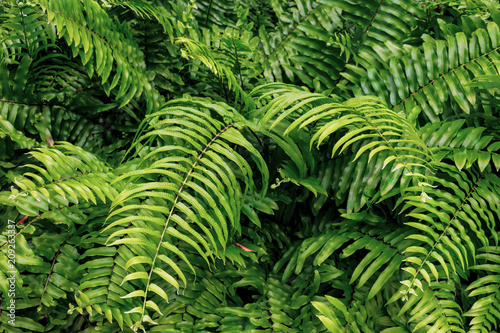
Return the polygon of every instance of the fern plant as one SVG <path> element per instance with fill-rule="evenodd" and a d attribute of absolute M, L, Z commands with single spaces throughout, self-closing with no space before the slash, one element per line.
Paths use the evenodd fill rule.
<path fill-rule="evenodd" d="M 500 11 L 494 1 L 351 1 L 341 0 L 181 1 L 165 3 L 160 1 L 35 0 L 22 2 L 9 0 L 0 5 L 0 228 L 0 331 L 11 332 L 386 332 L 492 332 L 499 329 L 498 254 L 500 203 L 499 71 Z"/>

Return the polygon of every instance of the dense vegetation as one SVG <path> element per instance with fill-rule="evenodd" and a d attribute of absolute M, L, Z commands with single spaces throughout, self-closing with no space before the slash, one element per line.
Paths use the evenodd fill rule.
<path fill-rule="evenodd" d="M 120 331 L 183 332 L 494 332 L 500 320 L 500 250 L 498 244 L 500 208 L 500 51 L 500 11 L 497 1 L 307 0 L 40 0 L 24 1 L 1 1 L 0 30 L 0 309 L 0 332 L 116 332 Z M 10 315 L 9 304 L 15 304 L 15 322 Z"/>

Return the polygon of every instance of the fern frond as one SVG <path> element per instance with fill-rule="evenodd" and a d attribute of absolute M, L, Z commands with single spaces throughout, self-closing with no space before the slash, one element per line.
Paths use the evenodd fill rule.
<path fill-rule="evenodd" d="M 429 284 L 425 282 L 415 290 L 401 309 L 398 315 L 400 316 L 409 311 L 408 320 L 411 326 L 413 332 L 426 331 L 441 332 L 439 333 L 450 332 L 466 332 L 463 328 L 465 326 L 457 297 L 456 282 L 452 279 L 447 281 L 436 281 Z"/>
<path fill-rule="evenodd" d="M 332 4 L 327 1 L 314 2 L 299 0 L 288 2 L 271 2 L 273 11 L 278 18 L 277 24 L 270 27 L 262 25 L 259 30 L 259 35 L 262 45 L 262 54 L 256 61 L 261 63 L 264 76 L 268 82 L 289 82 L 294 83 L 299 79 L 312 89 L 319 91 L 332 90 L 335 85 L 340 73 L 344 67 L 345 60 L 338 47 L 330 42 L 331 34 L 342 26 L 339 10 Z M 327 56 L 320 56 L 319 50 Z"/>
<path fill-rule="evenodd" d="M 468 311 L 463 316 L 472 317 L 470 323 L 470 332 L 482 332 L 490 330 L 497 325 L 500 310 L 498 306 L 500 297 L 499 291 L 500 281 L 500 277 L 498 274 L 500 271 L 500 256 L 500 252 L 497 247 L 490 246 L 478 249 L 478 254 L 476 255 L 477 265 L 471 267 L 471 269 L 481 274 L 480 277 L 470 284 L 467 288 L 469 292 L 468 297 L 477 299 Z"/>
<path fill-rule="evenodd" d="M 40 291 L 42 289 L 34 274 L 29 274 L 29 278 L 26 278 L 26 269 L 31 273 L 38 272 L 45 261 L 32 250 L 24 236 L 20 234 L 14 239 L 12 236 L 15 231 L 13 224 L 9 229 L 4 231 L 0 238 L 0 289 L 5 298 L 8 302 L 2 302 L 1 306 L 2 312 L 2 318 L 0 326 L 2 329 L 11 331 L 12 326 L 8 324 L 8 311 L 7 307 L 13 298 L 15 303 L 20 308 L 32 308 L 39 305 L 40 297 L 40 292 L 28 288 L 24 288 L 24 284 L 30 280 L 33 284 L 37 283 Z M 44 327 L 30 316 L 24 316 L 19 314 L 20 323 L 17 327 L 26 329 L 36 332 L 43 332 Z M 13 296 L 11 290 L 11 282 L 15 287 L 17 294 Z M 16 248 L 16 253 L 12 257 L 12 248 Z M 61 296 L 55 288 L 53 291 Z M 8 244 L 10 246 L 10 257 Z M 22 265 L 26 267 L 21 269 Z"/>
<path fill-rule="evenodd" d="M 471 113 L 478 108 L 475 91 L 469 84 L 474 77 L 484 75 L 498 75 L 497 69 L 493 64 L 498 61 L 500 44 L 499 45 L 500 30 L 495 23 L 490 22 L 485 29 L 477 29 L 469 40 L 463 31 L 447 37 L 447 40 L 427 40 L 423 45 L 422 49 L 414 48 L 400 58 L 391 58 L 388 70 L 368 68 L 366 72 L 366 78 L 360 81 L 361 88 L 357 94 L 372 94 L 382 97 L 396 112 L 403 111 L 408 114 L 418 106 L 424 113 L 426 118 L 433 123 L 455 114 Z"/>
<path fill-rule="evenodd" d="M 48 274 L 42 283 L 42 287 L 38 311 L 42 313 L 42 304 L 48 308 L 57 306 L 57 299 L 65 298 L 67 293 L 74 292 L 78 287 L 77 283 L 80 279 L 80 274 L 75 270 L 78 266 L 77 260 L 79 258 L 77 249 L 73 246 L 67 243 L 71 234 L 45 234 L 33 241 L 38 253 L 45 256 L 52 261 L 50 267 L 45 273 Z"/>
<path fill-rule="evenodd" d="M 114 246 L 106 246 L 106 239 L 117 229 L 112 229 L 106 232 L 97 231 L 89 234 L 81 243 L 92 246 L 80 256 L 80 264 L 76 270 L 83 277 L 75 294 L 75 299 L 77 303 L 75 310 L 81 313 L 85 311 L 94 316 L 101 322 L 107 321 L 111 323 L 117 323 L 121 331 L 125 326 L 132 327 L 139 318 L 139 314 L 127 313 L 124 309 L 130 307 L 134 308 L 142 306 L 140 301 L 130 297 L 137 288 L 142 288 L 142 284 L 133 284 L 137 281 L 124 281 L 123 277 L 127 276 L 128 263 L 133 264 L 141 264 L 142 253 L 131 252 L 129 248 L 120 245 Z M 127 231 L 127 226 L 123 229 Z"/>
<path fill-rule="evenodd" d="M 440 161 L 446 158 L 452 159 L 459 170 L 463 168 L 470 169 L 475 162 L 477 164 L 482 173 L 492 161 L 496 169 L 500 169 L 500 153 L 498 152 L 500 145 L 499 141 L 491 142 L 495 138 L 491 135 L 483 135 L 486 127 L 472 127 L 462 128 L 466 120 L 457 120 L 450 122 L 440 122 L 428 124 L 419 130 L 422 140 L 433 150 L 437 161 Z"/>
<path fill-rule="evenodd" d="M 11 73 L 4 62 L 0 62 L 0 72 L 2 83 L 1 92 L 3 100 L 2 103 L 7 103 L 11 102 L 13 104 L 27 102 L 31 102 L 33 97 L 33 92 L 32 87 L 26 86 L 29 78 L 29 70 L 33 60 L 29 55 L 24 55 L 21 59 L 15 73 Z"/>
<path fill-rule="evenodd" d="M 205 65 L 223 82 L 224 77 L 227 81 L 228 89 L 235 92 L 235 102 L 241 99 L 247 109 L 253 109 L 253 102 L 247 95 L 238 82 L 236 77 L 230 68 L 216 60 L 207 46 L 199 42 L 183 37 L 177 39 L 177 43 L 182 43 L 186 46 L 187 50 L 185 53 L 185 57 L 189 57 L 200 61 Z"/>
<path fill-rule="evenodd" d="M 193 11 L 198 18 L 199 26 L 207 27 L 211 26 L 218 26 L 234 28 L 242 27 L 246 30 L 252 30 L 254 23 L 253 21 L 258 19 L 255 12 L 257 8 L 265 6 L 265 3 L 254 0 L 245 1 L 239 0 L 203 0 L 196 3 L 196 5 Z"/>
<path fill-rule="evenodd" d="M 35 216 L 42 212 L 49 211 L 61 207 L 76 204 L 82 201 L 91 202 L 97 205 L 97 200 L 104 202 L 108 200 L 113 200 L 116 195 L 116 190 L 109 185 L 114 177 L 107 166 L 92 154 L 68 143 L 61 142 L 50 148 L 38 148 L 29 154 L 43 166 L 35 164 L 26 164 L 27 171 L 22 175 L 10 172 L 7 176 L 18 188 L 12 187 L 12 194 L 9 199 L 23 215 Z"/>
<path fill-rule="evenodd" d="M 344 173 L 343 182 L 358 187 L 350 192 L 349 202 L 357 202 L 354 210 L 358 210 L 366 203 L 366 199 L 358 200 L 370 192 L 361 190 L 362 178 L 370 184 L 369 188 L 378 199 L 388 193 L 401 178 L 401 171 L 410 176 L 400 182 L 406 186 L 413 175 L 425 173 L 434 157 L 432 152 L 422 140 L 412 124 L 402 117 L 384 106 L 379 100 L 372 98 L 357 98 L 341 103 L 323 95 L 289 89 L 285 85 L 282 90 L 275 90 L 274 99 L 259 111 L 262 115 L 257 116 L 262 127 L 271 129 L 286 120 L 290 122 L 283 135 L 293 135 L 294 131 L 303 130 L 311 134 L 310 143 L 311 147 L 315 144 L 318 148 L 331 136 L 335 135 L 336 141 L 329 146 L 333 157 L 337 152 L 341 154 L 354 145 L 353 158 L 347 168 L 339 163 L 340 172 Z M 384 179 L 381 195 L 373 191 L 381 182 L 376 173 L 383 172 L 386 167 L 390 167 L 390 177 Z M 269 97 L 261 87 L 257 87 L 251 95 L 263 101 Z M 347 189 L 342 185 L 336 195 L 340 198 Z M 376 162 L 370 162 L 377 156 Z M 349 204 L 349 213 L 353 207 Z M 381 155 L 386 158 L 380 160 Z M 349 176 L 354 172 L 354 176 Z"/>
<path fill-rule="evenodd" d="M 2 81 L 0 97 L 1 115 L 15 127 L 7 131 L 8 124 L 4 130 L 15 141 L 21 145 L 17 146 L 8 140 L 2 141 L 1 149 L 7 157 L 15 154 L 17 149 L 29 147 L 17 136 L 16 131 L 23 131 L 28 138 L 40 142 L 45 141 L 52 145 L 54 140 L 69 141 L 94 152 L 101 142 L 96 141 L 93 134 L 103 127 L 96 121 L 87 117 L 89 113 L 96 113 L 111 107 L 94 97 L 90 97 L 88 91 L 92 83 L 81 66 L 70 62 L 68 58 L 54 47 L 36 49 L 35 52 L 25 52 L 18 56 L 18 63 L 9 66 L 7 57 L 0 65 L 0 76 Z M 37 27 L 51 31 L 51 26 L 42 20 L 42 12 L 38 10 L 38 16 L 32 17 L 27 15 L 27 19 L 37 23 Z M 76 114 L 70 111 L 80 112 L 86 116 Z M 35 30 L 34 35 L 41 34 Z M 85 112 L 81 111 L 84 106 Z"/>
<path fill-rule="evenodd" d="M 65 38 L 68 44 L 72 49 L 74 57 L 79 55 L 83 65 L 87 65 L 87 70 L 90 76 L 96 73 L 101 79 L 104 90 L 109 94 L 113 91 L 116 99 L 121 100 L 120 107 L 126 106 L 134 97 L 138 98 L 144 93 L 146 98 L 148 114 L 157 107 L 154 88 L 149 82 L 145 73 L 144 57 L 137 45 L 129 36 L 125 36 L 121 30 L 98 4 L 91 0 L 83 0 L 83 6 L 86 17 L 80 9 L 82 2 L 78 0 L 64 1 L 49 1 L 41 0 L 37 1 L 47 13 L 48 21 L 55 25 L 60 38 Z"/>
<path fill-rule="evenodd" d="M 414 221 L 405 223 L 419 231 L 407 238 L 419 241 L 421 245 L 408 247 L 405 251 L 406 259 L 411 265 L 405 268 L 409 279 L 403 282 L 402 292 L 394 296 L 392 301 L 414 292 L 424 283 L 431 284 L 441 279 L 451 279 L 467 276 L 471 266 L 475 264 L 477 248 L 488 246 L 491 238 L 498 244 L 498 236 L 495 230 L 499 218 L 492 213 L 500 211 L 496 200 L 491 201 L 491 195 L 498 196 L 498 186 L 500 179 L 492 174 L 484 174 L 459 172 L 456 168 L 441 163 L 436 165 L 441 173 L 435 176 L 429 176 L 428 180 L 437 188 L 411 187 L 406 190 L 406 194 L 398 202 L 405 202 L 403 209 L 413 208 L 411 212 L 406 215 Z M 419 300 L 423 294 L 418 294 Z"/>
<path fill-rule="evenodd" d="M 499 91 L 500 86 L 499 82 L 498 75 L 492 74 L 486 75 L 479 75 L 475 77 L 469 85 L 476 88 L 476 92 L 478 97 L 478 102 L 483 106 L 484 110 L 484 115 L 490 121 L 486 121 L 481 125 L 491 128 L 494 132 L 498 132 L 498 128 L 499 126 L 497 118 L 494 115 L 498 112 L 497 107 L 500 96 Z"/>
<path fill-rule="evenodd" d="M 247 150 L 255 160 L 264 177 L 268 177 L 266 165 L 259 154 L 231 123 L 226 125 L 192 106 L 196 105 L 201 109 L 215 111 L 226 117 L 233 116 L 223 106 L 195 100 L 189 102 L 181 100 L 169 102 L 162 110 L 147 117 L 148 131 L 138 139 L 137 144 L 147 141 L 157 142 L 158 146 L 150 150 L 143 161 L 152 161 L 140 170 L 128 172 L 117 178 L 114 182 L 133 181 L 139 177 L 151 177 L 155 181 L 148 183 L 134 183 L 126 187 L 114 200 L 110 217 L 126 212 L 130 215 L 107 224 L 104 232 L 118 226 L 132 224 L 130 230 L 120 229 L 107 236 L 111 246 L 123 245 L 135 253 L 143 253 L 145 266 L 134 266 L 137 270 L 125 276 L 123 282 L 139 279 L 142 292 L 129 295 L 134 299 L 142 298 L 142 306 L 133 308 L 131 313 L 139 313 L 140 318 L 133 327 L 137 330 L 145 322 L 154 323 L 147 307 L 157 312 L 160 299 L 168 301 L 168 295 L 159 287 L 159 283 L 166 283 L 178 290 L 180 286 L 175 275 L 186 284 L 185 275 L 176 263 L 177 259 L 185 263 L 184 268 L 194 272 L 194 267 L 179 248 L 180 244 L 187 242 L 210 267 L 209 259 L 214 259 L 213 255 L 223 255 L 228 239 L 231 229 L 239 229 L 239 217 L 244 193 L 253 186 L 253 171 L 250 165 L 231 145 L 239 146 Z M 245 190 L 241 189 L 239 177 L 245 184 Z M 144 205 L 136 204 L 141 197 Z M 129 234 L 124 238 L 116 238 L 124 234 Z M 136 211 L 136 215 L 131 215 L 130 211 Z M 159 299 L 152 299 L 156 294 Z"/>
<path fill-rule="evenodd" d="M 41 140 L 49 142 L 53 140 L 50 130 L 50 124 L 47 124 L 49 120 L 45 117 L 49 109 L 36 102 L 34 89 L 33 85 L 28 83 L 30 79 L 30 70 L 33 60 L 29 55 L 24 55 L 15 70 L 9 70 L 4 61 L 0 63 L 0 79 L 2 83 L 0 94 L 0 114 L 5 121 L 3 123 L 3 134 L 8 136 L 21 147 L 25 148 L 29 147 L 33 147 L 36 141 L 32 139 L 28 139 L 28 136 L 37 135 Z M 6 157 L 14 153 L 13 145 L 9 142 L 2 140 L 5 145 L 3 151 Z M 26 134 L 21 136 L 17 131 L 22 131 Z"/>
<path fill-rule="evenodd" d="M 314 94 L 306 92 L 299 93 L 293 92 L 284 94 L 267 105 L 262 111 L 263 115 L 261 122 L 266 124 L 275 118 L 269 126 L 271 129 L 284 119 L 288 117 L 294 117 L 293 121 L 284 134 L 285 135 L 296 129 L 301 129 L 316 122 L 311 142 L 311 146 L 315 143 L 319 147 L 323 141 L 333 133 L 344 128 L 353 129 L 334 145 L 332 152 L 332 157 L 340 148 L 340 152 L 356 142 L 367 137 L 379 137 L 381 141 L 374 140 L 368 145 L 357 151 L 356 159 L 369 148 L 374 148 L 370 154 L 370 158 L 377 152 L 388 150 L 392 151 L 400 163 L 407 164 L 402 160 L 410 157 L 425 163 L 432 160 L 431 152 L 421 140 L 413 126 L 404 118 L 384 106 L 379 99 L 369 97 L 352 99 L 343 103 L 337 103 L 332 99 L 320 94 Z M 393 147 L 402 142 L 415 145 L 415 149 L 409 146 L 402 148 Z M 396 152 L 409 149 L 413 153 L 405 154 Z M 294 113 L 300 113 L 298 118 Z"/>
<path fill-rule="evenodd" d="M 403 325 L 399 325 L 391 319 L 387 313 L 381 309 L 382 297 L 374 298 L 367 302 L 352 300 L 349 302 L 345 299 L 340 299 L 326 294 L 325 297 L 319 297 L 314 301 L 310 302 L 319 313 L 318 316 L 329 332 L 368 332 L 372 333 L 379 332 L 387 333 L 394 332 L 405 332 L 409 331 Z M 360 310 L 365 308 L 367 311 Z M 345 303 L 348 303 L 347 307 Z"/>
<path fill-rule="evenodd" d="M 402 52 L 404 44 L 415 43 L 412 36 L 418 28 L 419 22 L 425 18 L 425 14 L 419 4 L 412 2 L 403 2 L 395 0 L 388 0 L 381 2 L 376 0 L 364 1 L 356 0 L 352 1 L 338 0 L 327 0 L 328 4 L 340 9 L 341 17 L 347 21 L 354 24 L 354 28 L 346 29 L 352 43 L 344 46 L 352 52 L 352 58 L 348 57 L 342 76 L 351 80 L 359 81 L 362 77 L 356 67 L 360 66 L 364 68 L 384 68 L 389 60 L 397 54 Z"/>
<path fill-rule="evenodd" d="M 143 17 L 148 17 L 146 18 L 154 17 L 162 26 L 165 32 L 167 32 L 171 42 L 173 43 L 174 37 L 173 27 L 170 21 L 172 18 L 171 13 L 164 8 L 160 6 L 156 6 L 145 1 L 139 0 L 128 1 L 118 0 L 107 0 L 107 3 L 115 5 L 118 5 L 129 8 Z"/>
<path fill-rule="evenodd" d="M 155 73 L 154 79 L 154 83 L 158 90 L 162 91 L 167 91 L 171 93 L 177 92 L 179 87 L 185 86 L 185 82 L 176 69 L 180 61 L 180 50 L 172 46 L 173 44 L 170 40 L 163 35 L 163 29 L 161 25 L 156 22 L 147 20 L 134 20 L 130 27 L 134 37 L 143 53 L 145 58 L 145 63 L 147 70 Z"/>
<path fill-rule="evenodd" d="M 322 234 L 305 239 L 301 245 L 288 252 L 277 262 L 272 271 L 276 273 L 285 267 L 282 278 L 284 282 L 288 280 L 292 273 L 299 275 L 302 271 L 306 261 L 310 261 L 309 257 L 314 256 L 313 265 L 319 267 L 339 250 L 343 248 L 339 258 L 344 259 L 353 255 L 360 250 L 366 249 L 368 252 L 356 267 L 350 267 L 351 272 L 350 285 L 357 281 L 355 288 L 360 289 L 366 288 L 363 299 L 367 301 L 373 298 L 384 288 L 386 284 L 399 269 L 403 256 L 402 251 L 405 243 L 404 238 L 410 234 L 410 230 L 390 232 L 382 239 L 378 239 L 373 235 L 368 235 L 368 229 L 358 229 L 354 227 L 355 231 L 350 232 L 345 229 L 335 229 Z M 388 228 L 377 230 L 386 232 Z M 354 220 L 348 222 L 354 224 Z M 371 232 L 376 232 L 372 228 Z M 372 278 L 377 275 L 377 279 Z"/>
<path fill-rule="evenodd" d="M 18 62 L 22 57 L 26 56 L 35 59 L 44 55 L 48 57 L 51 49 L 55 48 L 56 33 L 44 20 L 42 11 L 32 4 L 20 3 L 13 6 L 4 14 L 2 25 L 4 32 L 0 41 L 4 55 L 1 60 L 8 64 L 13 64 Z"/>
<path fill-rule="evenodd" d="M 32 149 L 36 143 L 35 140 L 27 137 L 21 132 L 16 130 L 12 124 L 2 116 L 0 114 L 0 138 L 2 139 L 7 136 L 13 141 L 19 145 L 19 147 L 25 149 L 25 148 Z M 8 156 L 5 150 L 3 156 Z"/>
<path fill-rule="evenodd" d="M 68 301 L 67 294 L 75 291 L 81 276 L 76 270 L 78 266 L 78 251 L 76 247 L 79 237 L 67 232 L 45 232 L 33 238 L 33 231 L 27 232 L 26 227 L 16 230 L 16 225 L 11 224 L 0 237 L 0 274 L 2 281 L 0 288 L 7 302 L 1 302 L 2 314 L 8 313 L 7 305 L 12 304 L 11 298 L 15 301 L 21 322 L 15 327 L 35 332 L 42 332 L 47 328 L 52 328 L 53 324 L 45 326 L 39 323 L 45 317 L 58 315 L 67 308 Z M 15 278 L 16 291 L 17 295 L 12 298 L 12 287 L 7 284 L 8 279 Z M 15 256 L 12 255 L 12 248 L 15 248 Z M 2 325 L 6 325 L 7 321 L 2 320 Z"/>

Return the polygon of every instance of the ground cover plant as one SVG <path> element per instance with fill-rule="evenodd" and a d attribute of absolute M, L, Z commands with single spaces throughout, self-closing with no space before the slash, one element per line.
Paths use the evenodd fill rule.
<path fill-rule="evenodd" d="M 481 0 L 435 1 L 363 0 L 175 0 L 39 0 L 25 1 L 3 0 L 0 9 L 0 332 L 386 332 L 495 332 L 500 320 L 500 256 L 498 229 L 500 210 L 500 11 L 498 1 Z"/>

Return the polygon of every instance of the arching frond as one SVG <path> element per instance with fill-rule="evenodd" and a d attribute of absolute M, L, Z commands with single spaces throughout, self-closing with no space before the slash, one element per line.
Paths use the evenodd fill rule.
<path fill-rule="evenodd" d="M 261 63 L 264 77 L 271 82 L 285 82 L 294 83 L 300 80 L 310 87 L 319 91 L 332 90 L 334 87 L 345 62 L 345 57 L 340 54 L 340 48 L 330 42 L 333 33 L 342 27 L 342 21 L 339 15 L 339 10 L 328 1 L 313 2 L 309 1 L 298 0 L 289 2 L 271 2 L 273 11 L 278 18 L 278 22 L 272 26 L 260 25 L 259 34 L 262 45 L 262 56 L 257 61 Z"/>
<path fill-rule="evenodd" d="M 365 79 L 361 80 L 358 93 L 381 96 L 396 112 L 403 111 L 408 115 L 417 107 L 421 109 L 429 121 L 436 122 L 456 114 L 468 114 L 477 110 L 479 106 L 476 100 L 476 93 L 469 83 L 477 76 L 498 74 L 497 68 L 493 64 L 498 61 L 498 56 L 500 30 L 495 23 L 490 22 L 485 30 L 481 28 L 472 33 L 472 38 L 467 38 L 464 32 L 459 32 L 453 35 L 448 36 L 446 40 L 428 40 L 424 43 L 422 48 L 413 48 L 399 58 L 390 59 L 388 69 L 368 68 L 365 74 Z"/>
<path fill-rule="evenodd" d="M 162 26 L 165 32 L 167 32 L 170 38 L 171 42 L 173 42 L 174 36 L 173 27 L 170 21 L 172 18 L 170 17 L 171 13 L 164 8 L 160 6 L 156 6 L 145 1 L 139 0 L 128 1 L 118 0 L 107 0 L 106 2 L 110 4 L 117 5 L 130 8 L 135 12 L 142 16 L 147 18 L 154 17 Z"/>
<path fill-rule="evenodd" d="M 115 199 L 111 207 L 113 210 L 103 231 L 108 235 L 107 245 L 125 247 L 142 258 L 137 260 L 132 257 L 119 265 L 128 272 L 123 278 L 123 283 L 131 280 L 138 289 L 127 296 L 139 302 L 138 306 L 130 309 L 129 314 L 139 313 L 133 329 L 139 329 L 145 322 L 154 323 L 153 314 L 158 313 L 158 305 L 168 300 L 168 296 L 159 285 L 165 283 L 177 289 L 188 286 L 184 271 L 196 272 L 180 246 L 186 242 L 209 267 L 215 256 L 223 256 L 230 234 L 240 229 L 239 215 L 245 192 L 254 187 L 252 166 L 232 146 L 240 146 L 250 153 L 264 177 L 264 194 L 266 187 L 267 167 L 257 151 L 238 131 L 235 123 L 224 124 L 201 110 L 207 110 L 225 117 L 234 116 L 225 106 L 200 101 L 171 101 L 162 109 L 146 118 L 149 129 L 136 142 L 138 148 L 146 142 L 155 143 L 146 153 L 141 170 L 127 172 L 115 179 L 115 183 L 123 183 L 124 189 Z M 136 181 L 139 177 L 154 180 L 153 182 Z M 182 267 L 175 262 L 183 262 Z"/>
<path fill-rule="evenodd" d="M 63 1 L 41 1 L 37 1 L 47 13 L 48 20 L 56 26 L 59 37 L 64 38 L 72 48 L 73 56 L 79 55 L 82 62 L 86 66 L 90 77 L 95 73 L 101 78 L 103 87 L 108 94 L 113 92 L 117 99 L 121 101 L 120 107 L 126 106 L 135 97 L 139 98 L 144 92 L 147 105 L 147 113 L 158 107 L 156 96 L 157 94 L 144 73 L 145 67 L 144 58 L 137 45 L 130 37 L 123 34 L 121 30 L 98 4 L 91 0 L 82 1 L 85 14 L 78 8 L 82 5 L 79 0 Z"/>
<path fill-rule="evenodd" d="M 298 130 L 306 130 L 310 136 L 310 145 L 320 147 L 331 136 L 335 135 L 336 141 L 328 146 L 332 157 L 337 153 L 341 155 L 352 151 L 352 155 L 344 159 L 351 162 L 346 168 L 338 159 L 340 170 L 335 171 L 334 163 L 330 172 L 338 172 L 333 185 L 337 198 L 342 199 L 348 183 L 352 186 L 349 196 L 349 201 L 356 204 L 348 204 L 348 212 L 362 208 L 367 201 L 366 194 L 380 198 L 390 192 L 401 179 L 401 189 L 407 186 L 414 175 L 425 173 L 421 168 L 426 169 L 434 158 L 431 151 L 422 140 L 412 124 L 402 117 L 384 106 L 379 100 L 371 98 L 357 98 L 341 103 L 323 95 L 290 89 L 284 86 L 282 91 L 274 90 L 275 96 L 266 94 L 263 86 L 255 89 L 252 95 L 263 101 L 271 97 L 275 98 L 263 107 L 257 117 L 262 127 L 271 129 L 285 120 L 290 123 L 283 135 L 291 135 Z M 382 180 L 377 176 L 382 174 L 389 176 Z M 368 184 L 368 188 L 362 188 L 363 181 Z M 380 185 L 381 192 L 373 192 Z M 340 174 L 344 185 L 340 185 Z"/>
<path fill-rule="evenodd" d="M 23 169 L 24 173 L 10 172 L 7 175 L 17 187 L 12 187 L 12 193 L 9 199 L 11 205 L 15 205 L 21 214 L 31 216 L 36 216 L 43 212 L 49 211 L 81 202 L 91 202 L 96 205 L 98 201 L 105 202 L 109 200 L 113 200 L 117 193 L 110 183 L 114 178 L 108 167 L 95 156 L 80 148 L 64 142 L 58 142 L 53 148 L 39 148 L 29 153 L 37 163 L 26 164 Z"/>
<path fill-rule="evenodd" d="M 426 16 L 423 10 L 416 2 L 405 2 L 394 0 L 379 1 L 375 0 L 363 1 L 327 0 L 328 4 L 340 9 L 341 17 L 347 21 L 346 26 L 350 23 L 355 26 L 347 29 L 346 40 L 337 42 L 350 53 L 341 76 L 358 85 L 363 78 L 361 68 L 374 68 L 381 69 L 386 67 L 390 59 L 403 52 L 405 45 L 420 44 L 420 39 L 414 37 L 419 28 L 420 23 Z"/>

